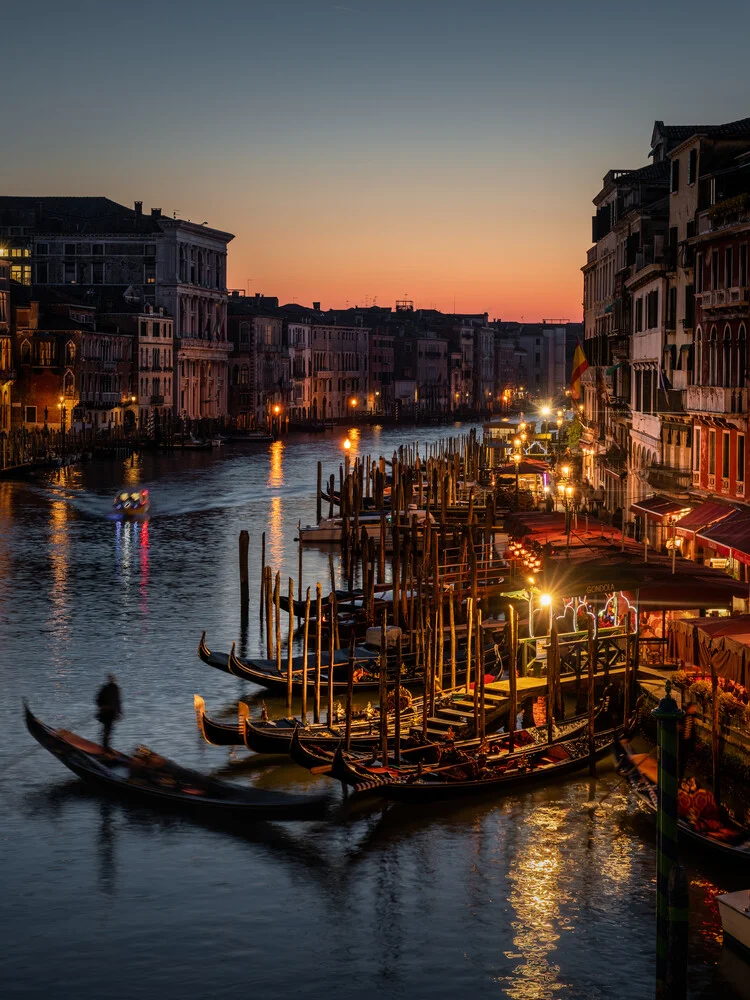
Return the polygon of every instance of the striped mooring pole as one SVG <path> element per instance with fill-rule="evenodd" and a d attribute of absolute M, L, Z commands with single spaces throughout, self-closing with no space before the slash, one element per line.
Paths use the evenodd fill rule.
<path fill-rule="evenodd" d="M 678 782 L 678 737 L 677 724 L 684 714 L 671 694 L 671 683 L 668 679 L 665 686 L 665 696 L 651 713 L 657 722 L 658 770 L 657 849 L 657 938 L 656 961 L 656 998 L 666 998 L 669 967 L 669 886 L 671 869 L 677 864 Z"/>

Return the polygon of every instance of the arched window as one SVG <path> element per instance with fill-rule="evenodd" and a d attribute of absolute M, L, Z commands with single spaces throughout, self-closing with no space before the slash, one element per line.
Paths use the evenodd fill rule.
<path fill-rule="evenodd" d="M 26 364 L 30 363 L 31 357 L 31 348 L 30 344 L 28 340 L 24 340 L 21 346 L 21 362 Z"/>
<path fill-rule="evenodd" d="M 744 387 L 746 383 L 746 366 L 747 362 L 746 347 L 746 329 L 743 323 L 739 328 L 737 342 L 737 357 L 736 380 L 735 384 L 739 387 Z"/>
<path fill-rule="evenodd" d="M 703 331 L 699 325 L 695 331 L 695 349 L 694 353 L 695 357 L 693 379 L 693 384 L 703 384 L 704 376 L 703 368 L 704 352 Z"/>
<path fill-rule="evenodd" d="M 721 380 L 724 387 L 728 387 L 733 384 L 731 366 L 732 355 L 731 336 L 731 328 L 726 324 L 723 337 L 722 364 Z"/>
<path fill-rule="evenodd" d="M 76 350 L 75 343 L 72 341 L 68 341 L 66 345 L 66 361 L 68 364 L 72 364 L 75 362 Z"/>
<path fill-rule="evenodd" d="M 713 386 L 717 385 L 718 369 L 718 336 L 716 327 L 712 327 L 709 340 L 709 360 L 708 385 Z"/>
<path fill-rule="evenodd" d="M 239 344 L 250 344 L 250 325 L 246 322 L 241 322 L 239 329 Z"/>

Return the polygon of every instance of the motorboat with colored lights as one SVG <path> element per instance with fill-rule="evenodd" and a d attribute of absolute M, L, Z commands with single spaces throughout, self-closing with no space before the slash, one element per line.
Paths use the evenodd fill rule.
<path fill-rule="evenodd" d="M 124 491 L 120 493 L 114 498 L 113 505 L 113 509 L 115 513 L 128 517 L 138 516 L 148 512 L 150 505 L 149 491 L 145 489 L 138 491 L 130 492 Z"/>

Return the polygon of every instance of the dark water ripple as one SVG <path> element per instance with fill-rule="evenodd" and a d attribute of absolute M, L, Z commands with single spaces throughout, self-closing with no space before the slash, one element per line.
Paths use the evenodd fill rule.
<path fill-rule="evenodd" d="M 634 811 L 612 770 L 498 801 L 417 811 L 364 805 L 335 824 L 261 825 L 243 834 L 100 800 L 71 778 L 24 731 L 19 707 L 25 696 L 44 718 L 95 735 L 92 697 L 105 672 L 114 669 L 123 687 L 125 715 L 115 735 L 124 748 L 145 741 L 181 761 L 237 781 L 309 791 L 327 785 L 292 766 L 206 746 L 196 732 L 191 695 L 202 692 L 212 714 L 231 719 L 238 697 L 248 697 L 257 712 L 263 693 L 202 665 L 194 652 L 202 629 L 218 649 L 237 639 L 250 652 L 262 651 L 257 604 L 261 533 L 266 530 L 268 560 L 286 577 L 297 577 L 296 525 L 314 518 L 315 461 L 322 458 L 327 475 L 341 462 L 341 435 L 179 457 L 156 456 L 77 469 L 30 483 L 0 483 L 0 792 L 2 861 L 0 987 L 3 997 L 229 997 L 248 991 L 258 997 L 509 997 L 518 1000 L 613 997 L 636 1000 L 653 995 L 655 868 L 652 827 Z M 746 997 L 747 965 L 722 949 L 713 896 L 718 889 L 745 888 L 743 874 L 691 866 L 691 978 L 696 996 Z M 143 524 L 122 524 L 108 516 L 112 496 L 121 485 L 151 488 L 154 510 Z M 251 608 L 247 633 L 242 637 L 237 592 L 237 535 L 244 527 L 250 532 Z M 354 447 L 389 454 L 406 439 L 395 431 L 367 430 Z M 328 579 L 328 552 L 305 551 L 304 584 Z M 424 442 L 437 432 L 420 430 Z"/>

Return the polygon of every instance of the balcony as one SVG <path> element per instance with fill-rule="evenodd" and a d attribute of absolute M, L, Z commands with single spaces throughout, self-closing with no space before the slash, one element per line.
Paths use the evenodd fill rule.
<path fill-rule="evenodd" d="M 647 478 L 650 485 L 657 491 L 674 491 L 678 492 L 690 489 L 692 478 L 690 469 L 681 469 L 662 464 L 653 464 L 648 469 Z"/>
<path fill-rule="evenodd" d="M 165 398 L 163 394 L 156 394 L 150 396 L 150 405 L 164 405 L 164 398 Z"/>
<path fill-rule="evenodd" d="M 116 392 L 81 392 L 79 400 L 79 405 L 85 406 L 91 408 L 110 408 L 115 406 L 122 405 L 122 397 L 120 393 Z"/>
<path fill-rule="evenodd" d="M 13 368 L 6 368 L 0 367 L 0 383 L 5 382 L 9 382 L 15 380 L 16 376 L 16 370 Z"/>
<path fill-rule="evenodd" d="M 747 389 L 715 386 L 694 386 L 687 387 L 686 394 L 685 407 L 687 411 L 696 413 L 717 414 L 728 416 L 745 414 L 747 410 Z"/>
<path fill-rule="evenodd" d="M 684 391 L 679 389 L 671 389 L 663 390 L 659 389 L 657 393 L 657 409 L 659 413 L 685 413 L 684 398 Z"/>
<path fill-rule="evenodd" d="M 750 287 L 735 287 L 706 290 L 695 295 L 696 302 L 699 302 L 704 311 L 708 311 L 747 306 L 750 296 Z"/>

